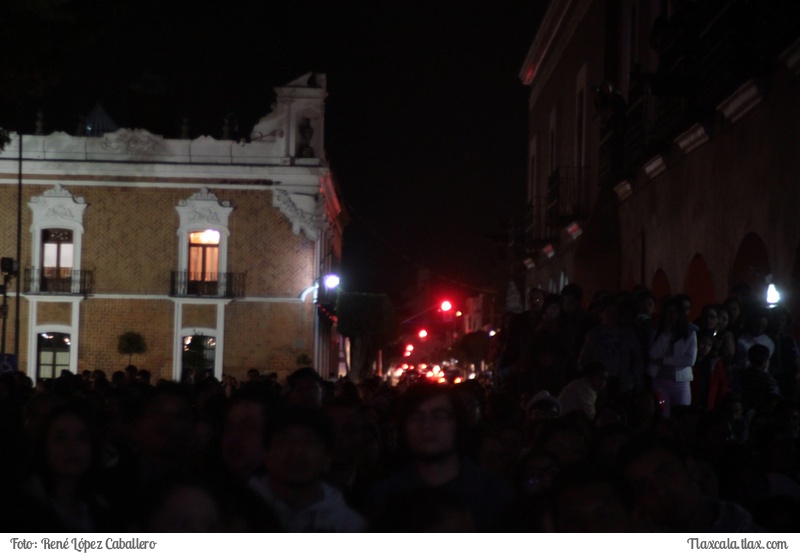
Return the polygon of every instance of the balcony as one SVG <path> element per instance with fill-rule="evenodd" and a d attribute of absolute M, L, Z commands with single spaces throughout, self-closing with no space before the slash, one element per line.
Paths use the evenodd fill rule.
<path fill-rule="evenodd" d="M 587 203 L 588 192 L 587 167 L 577 167 L 561 166 L 556 169 L 548 179 L 546 217 L 547 226 L 557 229 L 576 220 L 584 219 L 588 216 Z"/>
<path fill-rule="evenodd" d="M 170 296 L 175 297 L 229 298 L 244 297 L 245 273 L 194 273 L 182 271 L 171 273 L 170 290 Z"/>
<path fill-rule="evenodd" d="M 556 242 L 558 235 L 558 229 L 549 226 L 546 218 L 547 212 L 547 196 L 536 196 L 527 204 L 525 219 L 525 230 L 526 246 L 530 249 L 539 249 L 550 243 Z"/>
<path fill-rule="evenodd" d="M 89 296 L 94 290 L 94 278 L 93 271 L 87 270 L 76 270 L 58 269 L 55 273 L 45 270 L 34 268 L 28 268 L 24 270 L 23 285 L 23 291 L 27 294 L 62 295 Z"/>

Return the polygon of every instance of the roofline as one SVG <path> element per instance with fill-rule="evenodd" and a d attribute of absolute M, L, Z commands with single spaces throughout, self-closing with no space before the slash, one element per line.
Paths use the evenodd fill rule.
<path fill-rule="evenodd" d="M 569 28 L 568 23 L 575 18 L 581 19 L 592 4 L 592 0 L 552 0 L 540 25 L 520 71 L 519 78 L 524 84 L 530 86 L 540 71 L 546 60 L 556 48 L 556 43 L 562 33 Z"/>

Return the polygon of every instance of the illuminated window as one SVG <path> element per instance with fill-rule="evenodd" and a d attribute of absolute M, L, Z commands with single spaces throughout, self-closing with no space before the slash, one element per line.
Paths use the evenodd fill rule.
<path fill-rule="evenodd" d="M 189 233 L 188 281 L 190 293 L 198 293 L 205 292 L 211 283 L 217 283 L 219 275 L 220 232 L 208 229 L 203 231 Z"/>
<path fill-rule="evenodd" d="M 190 280 L 215 281 L 217 277 L 219 261 L 219 244 L 220 236 L 219 232 L 212 230 L 207 230 L 200 232 L 194 232 L 189 234 L 189 266 Z"/>
<path fill-rule="evenodd" d="M 72 230 L 55 228 L 42 230 L 41 263 L 41 271 L 42 289 L 46 291 L 69 291 L 70 283 L 74 266 L 74 255 L 73 234 Z"/>
<path fill-rule="evenodd" d="M 61 369 L 68 369 L 70 362 L 70 335 L 61 333 L 42 333 L 37 336 L 37 378 L 42 379 L 53 379 L 58 377 Z"/>

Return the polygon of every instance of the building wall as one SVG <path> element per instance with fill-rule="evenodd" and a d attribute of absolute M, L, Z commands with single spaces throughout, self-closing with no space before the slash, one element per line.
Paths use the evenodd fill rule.
<path fill-rule="evenodd" d="M 175 208 L 179 201 L 188 197 L 190 193 L 184 189 L 167 189 L 143 187 L 137 184 L 129 186 L 105 186 L 69 187 L 74 196 L 83 196 L 89 205 L 84 214 L 83 265 L 85 269 L 95 269 L 96 293 L 159 294 L 169 294 L 170 271 L 177 271 L 178 247 L 178 218 Z"/>
<path fill-rule="evenodd" d="M 554 240 L 555 256 L 529 255 L 528 285 L 557 290 L 562 274 L 587 290 L 631 288 L 640 282 L 661 294 L 687 292 L 694 296 L 695 306 L 723 300 L 737 282 L 746 281 L 760 297 L 765 289 L 768 274 L 789 299 L 800 299 L 800 223 L 797 218 L 798 189 L 796 149 L 800 139 L 800 60 L 795 7 L 742 2 L 690 5 L 663 3 L 653 0 L 615 0 L 591 5 L 571 36 L 568 25 L 542 25 L 519 76 L 533 88 L 530 125 L 538 150 L 536 183 L 541 187 L 547 181 L 547 133 L 549 106 L 561 104 L 560 120 L 569 131 L 569 87 L 581 57 L 590 61 L 587 83 L 591 88 L 607 80 L 619 93 L 597 97 L 605 107 L 589 119 L 587 154 L 598 154 L 597 163 L 605 169 L 595 195 L 582 235 L 573 243 L 559 230 Z M 551 1 L 545 22 L 568 21 L 587 5 L 579 0 Z M 709 140 L 698 146 L 684 136 L 679 147 L 677 138 L 700 118 Z M 601 124 L 613 141 L 598 142 Z M 569 132 L 558 148 L 569 154 Z M 629 198 L 620 188 L 627 183 L 633 191 Z M 696 40 L 672 40 L 678 35 Z"/>
<path fill-rule="evenodd" d="M 764 241 L 774 280 L 790 287 L 800 234 L 800 221 L 797 217 L 797 208 L 800 204 L 800 186 L 796 148 L 800 143 L 800 87 L 796 81 L 779 89 L 772 88 L 769 96 L 735 124 L 719 119 L 715 135 L 707 142 L 685 156 L 675 148 L 664 172 L 650 181 L 641 173 L 634 182 L 634 195 L 620 203 L 623 237 L 623 274 L 640 277 L 642 256 L 640 236 L 645 234 L 644 284 L 650 286 L 656 271 L 663 268 L 675 294 L 683 289 L 690 261 L 695 254 L 701 254 L 708 264 L 718 300 L 696 300 L 697 304 L 723 300 L 736 278 L 731 275 L 739 247 L 746 235 L 754 233 Z"/>
<path fill-rule="evenodd" d="M 229 267 L 234 271 L 247 273 L 246 291 L 248 296 L 265 296 L 296 297 L 314 281 L 314 243 L 302 234 L 295 234 L 290 221 L 272 206 L 272 193 L 264 191 L 239 191 L 225 198 L 230 200 L 234 208 L 230 216 L 231 244 L 228 257 Z"/>
<path fill-rule="evenodd" d="M 226 309 L 226 329 L 237 333 L 226 337 L 226 352 L 225 367 L 232 375 L 243 377 L 248 369 L 255 368 L 263 371 L 276 372 L 281 376 L 285 376 L 297 367 L 297 359 L 301 354 L 312 355 L 313 345 L 313 327 L 315 307 L 310 299 L 305 302 L 296 301 L 276 302 L 232 302 Z"/>
<path fill-rule="evenodd" d="M 600 86 L 606 78 L 607 6 L 606 1 L 585 3 L 578 1 L 556 3 L 571 6 L 566 11 L 565 20 L 533 77 L 529 121 L 531 139 L 536 138 L 536 196 L 546 196 L 550 167 L 551 156 L 550 141 L 551 113 L 555 110 L 557 124 L 556 149 L 553 160 L 556 166 L 579 166 L 576 137 L 578 80 L 580 75 L 584 89 L 583 166 L 585 170 L 585 206 L 588 211 L 588 217 L 577 222 L 584 230 L 600 202 L 598 178 L 600 127 L 594 102 L 594 88 Z M 552 241 L 543 242 L 538 238 L 533 238 L 531 256 L 536 265 L 526 273 L 526 285 L 528 289 L 540 286 L 544 289 L 558 291 L 564 282 L 578 282 L 589 292 L 612 288 L 618 282 L 618 264 L 614 261 L 586 259 L 578 248 L 586 237 L 572 238 L 560 227 L 552 231 Z M 548 243 L 554 247 L 556 253 L 552 258 L 540 251 L 541 246 Z M 589 248 L 591 254 L 598 253 L 597 249 Z"/>
<path fill-rule="evenodd" d="M 324 123 L 325 75 L 309 73 L 277 89 L 273 110 L 255 125 L 248 141 L 217 140 L 213 138 L 167 139 L 140 129 L 121 129 L 98 136 L 76 137 L 62 132 L 21 137 L 16 135 L 0 156 L 0 255 L 19 259 L 21 274 L 12 287 L 25 282 L 19 313 L 12 302 L 6 336 L 7 346 L 13 346 L 15 320 L 19 319 L 19 347 L 7 348 L 7 352 L 17 351 L 21 369 L 35 373 L 38 348 L 36 333 L 69 334 L 69 344 L 49 347 L 62 355 L 69 350 L 70 368 L 116 370 L 127 365 L 127 358 L 117 352 L 118 337 L 129 330 L 143 334 L 148 346 L 146 353 L 133 356 L 132 363 L 150 370 L 157 379 L 179 377 L 185 336 L 199 334 L 216 337 L 215 373 L 243 376 L 250 367 L 286 374 L 295 368 L 299 356 L 306 355 L 336 371 L 338 364 L 327 355 L 332 321 L 321 322 L 317 314 L 315 286 L 324 273 L 339 271 L 342 229 L 347 220 L 324 157 Z M 221 233 L 218 271 L 232 276 L 208 278 L 204 289 L 173 281 L 173 273 L 185 274 L 189 266 L 188 232 L 214 227 Z M 42 230 L 50 228 L 72 229 L 75 264 L 62 266 L 72 277 L 41 277 Z M 17 257 L 17 187 L 22 169 L 21 252 Z M 313 129 L 312 150 L 299 151 L 301 128 L 309 120 Z M 17 158 L 22 145 L 22 166 Z M 326 377 L 331 369 L 320 369 Z"/>
<path fill-rule="evenodd" d="M 127 331 L 143 333 L 148 345 L 147 353 L 133 356 L 132 363 L 150 370 L 156 378 L 173 378 L 175 331 L 197 328 L 213 332 L 223 322 L 226 345 L 221 355 L 224 372 L 243 377 L 249 367 L 289 374 L 301 354 L 314 357 L 315 310 L 313 293 L 300 300 L 300 295 L 316 282 L 317 246 L 277 205 L 269 188 L 234 189 L 229 187 L 216 190 L 219 200 L 230 203 L 228 254 L 226 271 L 246 274 L 245 299 L 196 304 L 189 298 L 170 299 L 170 272 L 179 270 L 179 245 L 187 239 L 177 237 L 180 220 L 175 207 L 198 191 L 199 186 L 153 187 L 139 180 L 120 187 L 117 177 L 107 180 L 89 175 L 84 181 L 73 173 L 48 175 L 45 184 L 24 185 L 22 218 L 22 270 L 34 266 L 31 255 L 34 239 L 31 231 L 32 213 L 27 202 L 53 188 L 52 182 L 67 182 L 72 198 L 83 198 L 87 205 L 83 218 L 81 269 L 94 271 L 94 290 L 87 298 L 38 295 L 33 326 L 44 332 L 51 325 L 79 331 L 78 362 L 79 369 L 104 369 L 110 373 L 127 365 L 128 358 L 117 353 L 118 336 Z M 23 297 L 19 361 L 21 369 L 35 370 L 35 361 L 28 361 L 28 308 Z M 1 218 L 4 235 L 0 244 L 3 254 L 15 255 L 15 218 Z M 4 209 L 16 208 L 16 188 L 0 187 Z M 13 350 L 13 301 L 7 336 L 8 352 Z M 79 306 L 79 323 L 73 323 L 73 308 Z M 176 322 L 175 311 L 178 301 L 181 313 Z"/>
<path fill-rule="evenodd" d="M 90 298 L 81 302 L 79 357 L 79 371 L 86 369 L 103 369 L 109 374 L 128 365 L 129 357 L 118 353 L 117 348 L 120 335 L 130 331 L 142 334 L 147 344 L 147 351 L 143 354 L 133 355 L 130 362 L 138 367 L 150 370 L 154 379 L 172 379 L 172 350 L 174 303 L 169 300 L 139 300 Z"/>

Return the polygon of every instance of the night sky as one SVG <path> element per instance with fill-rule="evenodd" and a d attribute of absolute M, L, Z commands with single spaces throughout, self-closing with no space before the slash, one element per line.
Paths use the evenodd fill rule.
<path fill-rule="evenodd" d="M 120 127 L 145 128 L 168 137 L 178 137 L 183 116 L 188 117 L 191 138 L 205 134 L 220 137 L 224 115 L 233 113 L 239 135 L 247 137 L 253 125 L 269 110 L 274 88 L 311 71 L 327 73 L 326 134 L 327 155 L 352 221 L 345 233 L 344 286 L 347 290 L 398 293 L 413 284 L 418 266 L 428 266 L 435 280 L 466 293 L 489 286 L 506 271 L 503 246 L 495 240 L 522 211 L 525 194 L 527 135 L 527 90 L 516 77 L 547 3 L 541 0 L 461 3 L 450 0 L 410 3 L 346 1 L 308 2 L 253 2 L 249 0 L 141 0 L 54 2 L 52 9 L 30 13 L 26 0 L 10 0 L 13 9 L 0 25 L 3 56 L 0 73 L 6 83 L 16 80 L 21 84 L 0 94 L 0 126 L 31 132 L 37 108 L 43 108 L 46 134 L 59 129 L 74 134 L 79 116 L 100 102 Z"/>

